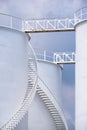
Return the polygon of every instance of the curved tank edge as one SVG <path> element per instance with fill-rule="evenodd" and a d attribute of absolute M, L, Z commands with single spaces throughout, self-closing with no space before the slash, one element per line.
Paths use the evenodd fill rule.
<path fill-rule="evenodd" d="M 62 71 L 63 68 L 63 64 L 60 64 L 49 61 L 45 60 L 37 59 L 36 60 L 40 62 L 44 62 L 55 65 L 61 68 Z"/>
<path fill-rule="evenodd" d="M 76 31 L 77 26 L 79 26 L 79 25 L 84 23 L 87 22 L 87 19 L 83 20 L 82 20 L 76 24 L 75 25 L 74 27 Z"/>
<path fill-rule="evenodd" d="M 9 30 L 16 31 L 20 33 L 21 33 L 27 37 L 30 42 L 30 40 L 31 38 L 29 33 L 24 32 L 21 30 L 22 31 L 12 28 L 10 28 L 6 26 L 0 26 L 0 28 L 5 28 Z"/>

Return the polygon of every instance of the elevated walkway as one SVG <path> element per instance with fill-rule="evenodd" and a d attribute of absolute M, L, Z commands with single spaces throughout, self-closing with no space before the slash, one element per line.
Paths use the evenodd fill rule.
<path fill-rule="evenodd" d="M 68 31 L 75 31 L 75 25 L 80 22 L 84 20 L 87 20 L 87 6 L 85 7 L 84 7 L 80 9 L 76 12 L 74 14 L 73 18 L 57 19 L 59 18 L 47 19 L 23 19 L 9 15 L 1 13 L 0 14 L 0 26 L 2 26 L 14 29 L 28 33 L 32 33 L 45 32 L 53 32 Z"/>
<path fill-rule="evenodd" d="M 36 55 L 36 59 L 39 60 L 50 62 L 57 64 L 75 64 L 75 52 L 53 52 L 55 53 L 48 51 L 34 48 L 34 50 Z"/>

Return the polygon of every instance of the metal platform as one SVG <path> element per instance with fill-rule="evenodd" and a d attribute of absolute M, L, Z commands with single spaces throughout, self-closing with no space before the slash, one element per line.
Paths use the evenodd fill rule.
<path fill-rule="evenodd" d="M 39 60 L 45 61 L 57 64 L 75 64 L 75 52 L 54 52 L 56 53 L 48 51 L 34 48 L 35 53 L 36 55 L 36 59 Z"/>
<path fill-rule="evenodd" d="M 62 53 L 54 53 L 54 63 L 61 64 L 75 64 L 75 52 L 68 53 L 64 52 Z"/>
<path fill-rule="evenodd" d="M 38 20 L 26 20 L 22 21 L 22 30 L 26 32 L 27 33 L 43 32 L 53 32 L 68 31 L 75 31 L 74 27 L 74 23 L 75 23 L 74 19 L 70 19 L 66 18 L 67 19 L 44 19 L 40 20 L 42 19 Z"/>
<path fill-rule="evenodd" d="M 75 25 L 80 22 L 84 20 L 87 20 L 87 6 L 85 7 L 80 9 L 76 12 L 75 13 L 72 19 L 69 18 L 61 19 L 56 18 L 52 19 L 35 19 L 29 20 L 31 19 L 27 20 L 25 18 L 25 20 L 20 18 L 5 14 L 1 13 L 0 14 L 0 26 L 2 26 L 14 29 L 28 33 L 32 33 L 45 32 L 54 32 L 69 31 L 75 31 Z"/>

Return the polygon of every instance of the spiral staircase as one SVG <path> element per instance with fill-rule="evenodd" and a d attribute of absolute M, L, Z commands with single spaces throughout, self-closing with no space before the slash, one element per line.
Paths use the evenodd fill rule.
<path fill-rule="evenodd" d="M 16 113 L 14 113 L 10 120 L 3 125 L 0 129 L 1 130 L 14 130 L 15 127 L 16 129 L 16 127 L 20 122 L 23 118 L 27 112 L 28 111 L 28 107 L 29 107 L 34 97 L 36 91 L 37 81 L 37 69 L 36 62 L 35 58 L 36 59 L 33 51 L 31 47 L 31 50 L 29 50 L 28 55 L 29 59 L 28 60 L 28 83 L 25 95 L 23 101 L 21 105 L 21 108 L 20 106 Z"/>
<path fill-rule="evenodd" d="M 28 58 L 29 56 L 28 63 L 28 84 L 24 98 L 20 108 L 18 110 L 15 114 L 14 113 L 10 120 L 3 125 L 0 129 L 1 130 L 14 130 L 18 125 L 28 111 L 28 109 L 34 98 L 36 92 L 40 97 L 41 99 L 44 103 L 48 110 L 51 115 L 56 127 L 56 130 L 68 130 L 67 124 L 64 116 L 60 106 L 51 92 L 45 83 L 40 78 L 37 74 L 37 70 L 36 59 L 33 49 L 32 49 L 28 51 Z"/>
<path fill-rule="evenodd" d="M 52 117 L 54 122 L 56 126 L 56 130 L 68 130 L 67 124 L 63 113 L 60 106 L 58 102 L 53 95 L 45 83 L 38 77 L 37 70 L 36 60 L 35 55 L 33 50 L 31 48 L 32 52 L 30 54 L 30 49 L 29 51 L 28 58 L 29 56 L 28 63 L 28 83 L 24 98 L 23 99 L 23 100 L 20 107 L 18 109 L 8 121 L 2 126 L 0 126 L 0 130 L 14 130 L 18 125 L 28 111 L 28 109 L 34 98 L 36 92 L 38 94 L 41 99 L 44 103 Z M 74 17 L 73 19 L 68 18 L 62 19 L 42 19 L 30 20 L 26 20 L 6 14 L 0 13 L 0 15 L 1 19 L 3 15 L 3 19 L 0 22 L 0 26 L 5 27 L 12 29 L 15 29 L 24 33 L 29 33 L 48 32 L 55 32 L 75 31 L 75 25 L 79 23 L 80 22 L 87 20 L 87 6 L 80 9 L 75 12 Z M 47 60 L 46 58 L 46 52 L 44 52 L 44 62 L 49 59 L 51 59 L 50 63 L 52 61 L 57 64 L 57 63 L 61 64 L 71 63 L 69 64 L 75 63 L 74 55 L 72 54 L 59 54 L 55 53 L 54 56 L 53 61 L 49 56 Z M 3 21 L 6 21 L 4 24 Z M 18 24 L 17 25 L 17 26 L 14 25 Z M 42 60 L 41 58 L 40 60 Z M 17 24 L 14 24 L 15 23 Z"/>
<path fill-rule="evenodd" d="M 57 102 L 59 101 L 56 101 L 56 100 L 52 93 L 45 83 L 44 82 L 44 81 L 39 78 L 41 77 L 38 77 L 38 83 L 36 93 L 37 91 L 37 93 L 40 97 L 42 101 L 43 101 L 47 108 L 52 117 L 54 122 L 56 126 L 56 129 L 59 130 L 68 130 L 68 129 L 65 118 L 59 104 Z"/>

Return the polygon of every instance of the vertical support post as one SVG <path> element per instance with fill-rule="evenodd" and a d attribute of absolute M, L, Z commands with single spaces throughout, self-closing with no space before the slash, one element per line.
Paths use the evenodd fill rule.
<path fill-rule="evenodd" d="M 56 53 L 54 53 L 53 56 L 53 61 L 55 64 L 56 60 Z"/>
<path fill-rule="evenodd" d="M 68 19 L 69 18 L 65 19 L 65 23 L 64 27 L 67 28 L 68 26 Z"/>
<path fill-rule="evenodd" d="M 46 61 L 46 50 L 44 50 L 44 61 Z"/>
<path fill-rule="evenodd" d="M 62 56 L 62 61 L 65 61 L 66 60 L 66 56 L 64 51 L 64 53 L 60 55 L 62 55 L 61 58 Z"/>
<path fill-rule="evenodd" d="M 81 21 L 83 17 L 83 10 L 82 8 L 80 14 L 81 12 Z"/>
<path fill-rule="evenodd" d="M 74 25 L 77 24 L 77 23 L 79 20 L 80 19 L 78 15 L 77 17 L 77 13 L 78 12 L 74 13 Z"/>
<path fill-rule="evenodd" d="M 34 21 L 35 23 L 35 28 L 37 31 L 38 27 L 38 21 Z"/>
<path fill-rule="evenodd" d="M 22 31 L 26 30 L 25 29 L 25 22 L 26 21 L 22 20 Z"/>
<path fill-rule="evenodd" d="M 10 27 L 12 30 L 12 15 L 10 18 Z"/>

